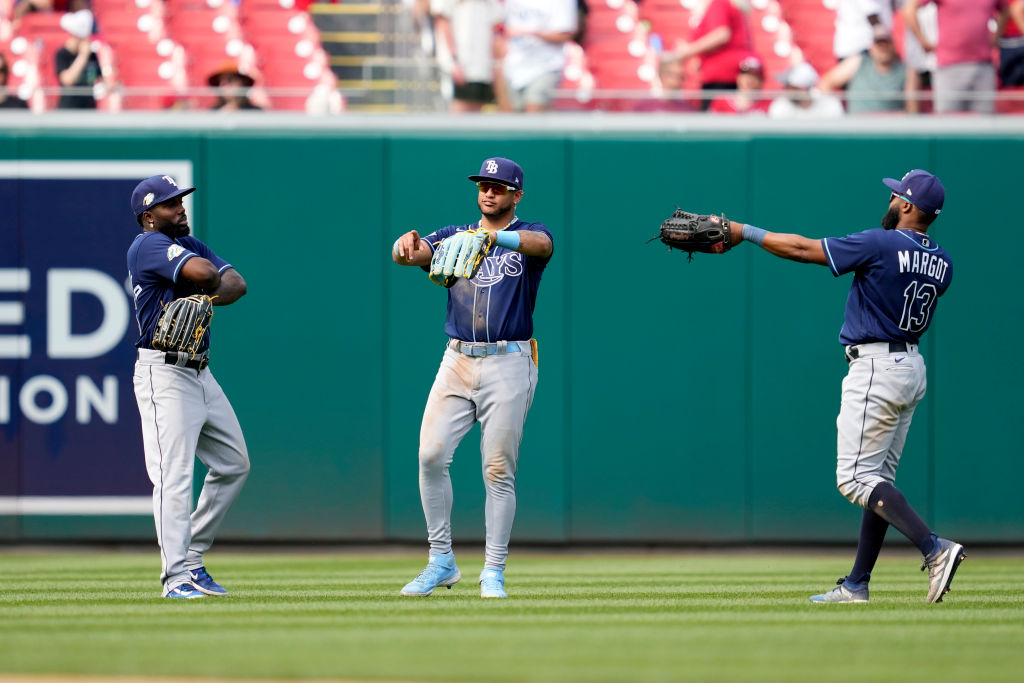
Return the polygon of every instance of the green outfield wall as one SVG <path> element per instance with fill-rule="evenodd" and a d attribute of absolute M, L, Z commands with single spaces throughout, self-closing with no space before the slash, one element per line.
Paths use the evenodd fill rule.
<path fill-rule="evenodd" d="M 772 230 L 816 237 L 850 233 L 878 225 L 889 196 L 880 179 L 920 166 L 939 174 L 947 189 L 946 206 L 932 233 L 954 258 L 955 278 L 922 345 L 929 367 L 929 392 L 916 414 L 896 483 L 935 529 L 967 542 L 1024 542 L 1024 456 L 1020 442 L 1022 279 L 1016 251 L 1024 136 L 1018 129 L 970 125 L 791 129 L 687 127 L 674 123 L 603 127 L 588 119 L 561 119 L 528 129 L 496 120 L 461 131 L 446 126 L 373 123 L 309 127 L 201 125 L 174 128 L 0 127 L 0 160 L 187 159 L 194 164 L 195 233 L 238 268 L 249 284 L 247 297 L 217 314 L 213 369 L 235 406 L 251 449 L 252 476 L 219 536 L 231 540 L 420 541 L 425 534 L 418 493 L 417 442 L 421 411 L 444 348 L 445 294 L 420 270 L 393 265 L 389 248 L 399 233 L 476 220 L 475 189 L 466 179 L 486 156 L 512 156 L 526 171 L 520 218 L 546 223 L 555 237 L 555 250 L 538 298 L 535 331 L 540 343 L 540 382 L 525 432 L 518 472 L 518 514 L 512 542 L 744 543 L 846 541 L 856 538 L 860 512 L 835 491 L 835 422 L 846 365 L 837 338 L 851 276 L 834 278 L 827 268 L 783 261 L 747 244 L 724 256 L 686 257 L 647 240 L 673 207 L 724 214 Z M 152 539 L 152 521 L 144 516 L 0 516 L 0 539 Z M 480 540 L 483 535 L 483 494 L 476 428 L 460 445 L 453 464 L 455 540 Z"/>

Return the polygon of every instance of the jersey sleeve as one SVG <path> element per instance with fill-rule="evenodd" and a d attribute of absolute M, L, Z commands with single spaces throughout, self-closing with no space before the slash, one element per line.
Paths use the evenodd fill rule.
<path fill-rule="evenodd" d="M 825 238 L 821 240 L 829 266 L 835 277 L 855 270 L 876 260 L 878 252 L 878 244 L 876 236 L 880 229 L 873 229 L 838 238 L 834 237 Z"/>
<path fill-rule="evenodd" d="M 181 238 L 180 242 L 197 255 L 210 261 L 217 269 L 218 273 L 222 273 L 226 270 L 233 267 L 230 263 L 219 257 L 209 246 L 197 239 L 192 237 Z"/>
<path fill-rule="evenodd" d="M 138 253 L 136 266 L 140 275 L 154 279 L 162 279 L 177 283 L 180 270 L 189 259 L 198 255 L 193 251 L 178 243 L 161 233 L 157 232 L 149 234 L 140 246 Z"/>

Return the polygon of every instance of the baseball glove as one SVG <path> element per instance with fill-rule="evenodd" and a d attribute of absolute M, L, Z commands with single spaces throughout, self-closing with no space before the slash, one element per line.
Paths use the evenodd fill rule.
<path fill-rule="evenodd" d="M 683 211 L 677 207 L 673 214 L 661 224 L 659 234 L 648 241 L 659 239 L 670 248 L 674 248 L 687 252 L 691 260 L 694 252 L 709 253 L 723 253 L 731 249 L 731 225 L 729 220 L 723 216 L 695 214 Z"/>
<path fill-rule="evenodd" d="M 170 301 L 164 305 L 156 326 L 152 344 L 156 350 L 184 352 L 194 356 L 213 315 L 213 307 L 212 298 L 206 295 L 192 295 Z"/>
<path fill-rule="evenodd" d="M 441 241 L 434 251 L 428 276 L 434 282 L 445 287 L 452 287 L 459 278 L 473 279 L 490 247 L 490 232 L 480 229 L 461 231 Z"/>

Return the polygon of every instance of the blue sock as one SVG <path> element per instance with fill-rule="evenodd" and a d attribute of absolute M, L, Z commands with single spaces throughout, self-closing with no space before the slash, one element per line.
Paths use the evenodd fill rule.
<path fill-rule="evenodd" d="M 848 583 L 857 584 L 869 582 L 871 570 L 872 571 L 880 552 L 886 532 L 890 525 L 887 521 L 869 509 L 863 510 L 857 551 L 853 567 L 847 578 Z"/>
<path fill-rule="evenodd" d="M 901 492 L 889 483 L 883 483 L 876 486 L 869 499 L 869 509 L 887 521 L 909 539 L 925 555 L 930 554 L 935 546 L 935 536 L 927 525 L 910 506 Z"/>

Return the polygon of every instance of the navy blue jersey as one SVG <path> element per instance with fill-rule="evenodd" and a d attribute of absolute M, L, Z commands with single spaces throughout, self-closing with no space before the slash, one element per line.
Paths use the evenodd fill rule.
<path fill-rule="evenodd" d="M 127 252 L 127 264 L 135 307 L 135 315 L 139 333 L 135 346 L 151 349 L 154 330 L 163 305 L 172 300 L 202 292 L 193 282 L 183 278 L 179 281 L 179 274 L 185 262 L 196 255 L 212 262 L 220 273 L 233 266 L 220 258 L 206 245 L 196 238 L 189 236 L 173 239 L 156 230 L 138 234 Z M 209 348 L 210 333 L 208 328 L 200 347 L 201 351 Z"/>
<path fill-rule="evenodd" d="M 445 331 L 449 337 L 470 342 L 493 342 L 503 340 L 526 340 L 533 336 L 533 313 L 541 277 L 550 257 L 544 258 L 529 256 L 494 245 L 490 249 L 473 280 L 460 279 L 448 290 L 447 313 Z M 440 241 L 458 232 L 478 228 L 478 223 L 444 227 L 424 237 L 433 252 Z M 506 230 L 541 232 L 554 240 L 547 227 L 539 223 L 526 223 L 517 219 Z"/>
<path fill-rule="evenodd" d="M 877 228 L 838 238 L 823 238 L 822 243 L 830 267 L 835 277 L 852 271 L 856 274 L 846 303 L 844 324 L 838 340 L 845 345 L 881 341 L 917 343 L 932 321 L 938 298 L 947 290 L 953 276 L 952 263 L 948 254 L 927 235 L 908 230 L 886 230 Z"/>

